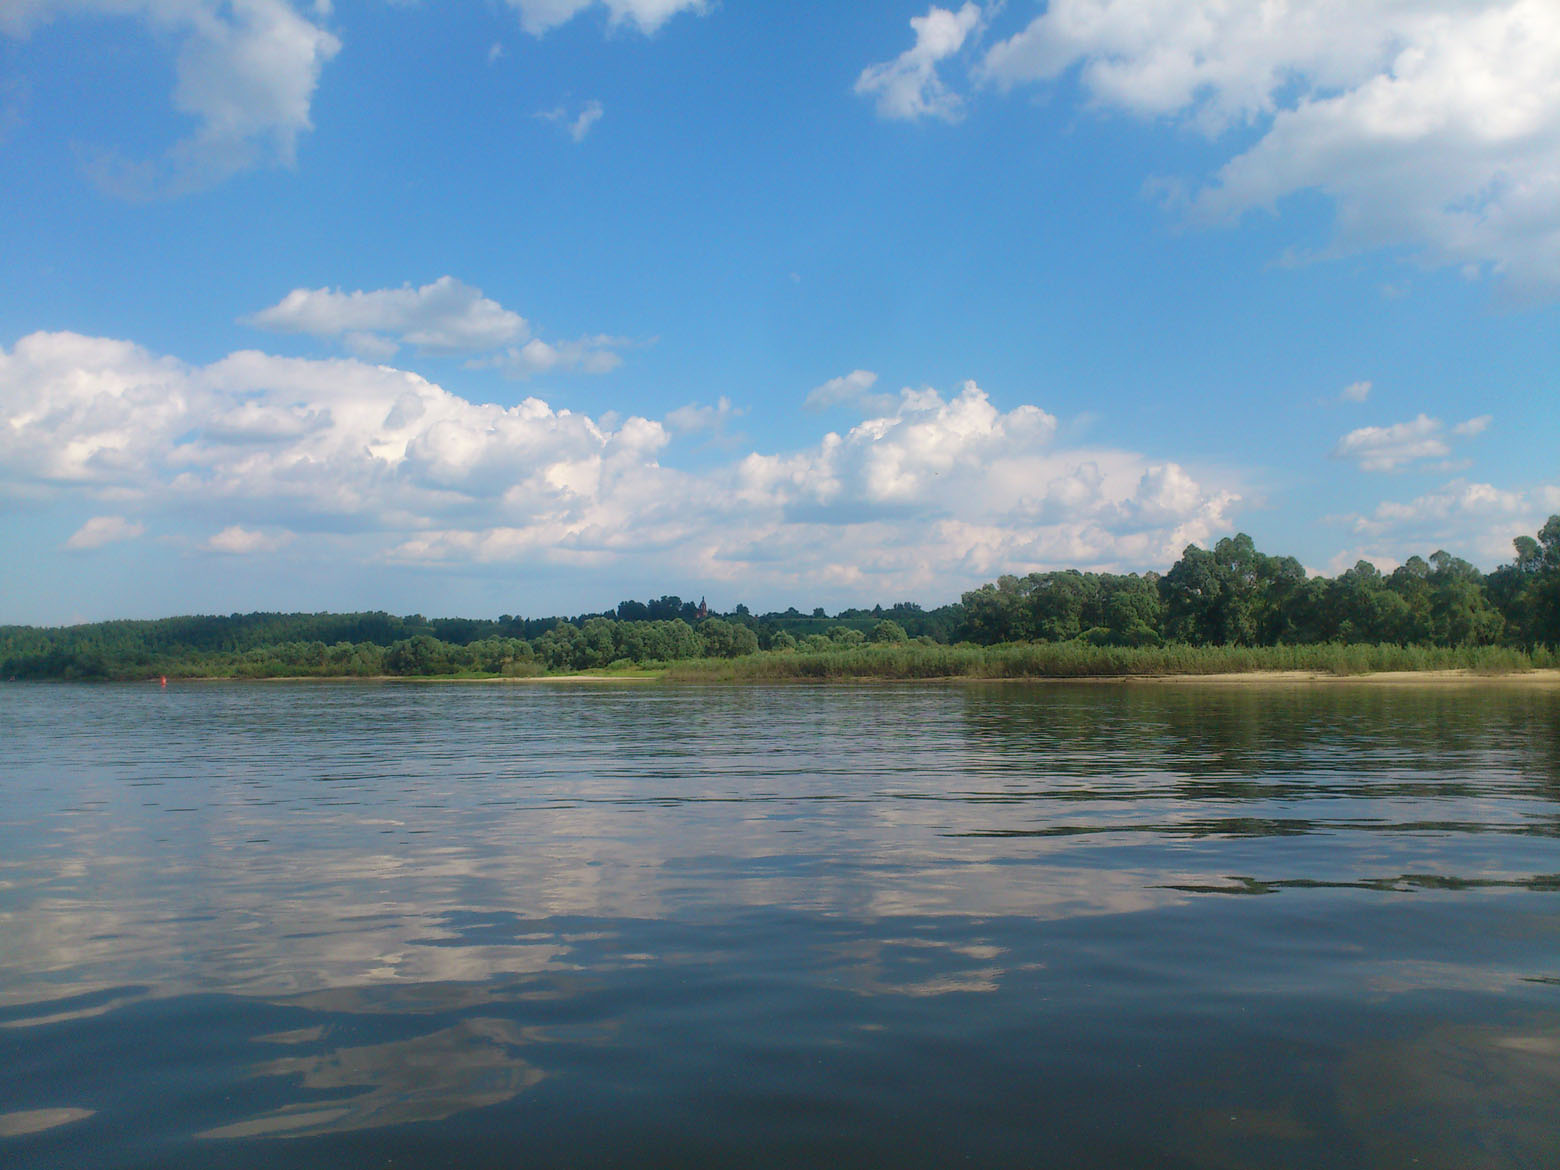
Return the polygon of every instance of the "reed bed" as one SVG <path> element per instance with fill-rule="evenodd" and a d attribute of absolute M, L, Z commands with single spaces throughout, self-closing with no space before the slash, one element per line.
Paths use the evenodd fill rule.
<path fill-rule="evenodd" d="M 1555 652 L 1543 649 L 1531 652 L 1503 647 L 1444 648 L 1394 645 L 1328 644 L 1256 647 L 1174 645 L 1151 648 L 1101 647 L 1078 642 L 1001 644 L 996 646 L 895 644 L 859 646 L 817 653 L 771 652 L 730 659 L 701 659 L 670 664 L 665 677 L 675 681 L 764 681 L 858 679 L 907 680 L 945 678 L 1089 678 L 1179 676 L 1296 671 L 1345 676 L 1387 672 L 1465 670 L 1492 676 L 1560 665 Z"/>

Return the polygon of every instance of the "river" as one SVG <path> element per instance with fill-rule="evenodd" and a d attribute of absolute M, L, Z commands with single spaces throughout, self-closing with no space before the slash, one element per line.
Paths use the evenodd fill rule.
<path fill-rule="evenodd" d="M 730 1166 L 1385 1167 L 1525 1168 L 1555 1165 L 1560 1128 L 1560 693 L 1481 683 L 1451 686 L 1115 684 L 760 686 L 200 683 L 0 686 L 0 1163 L 10 1167 Z"/>

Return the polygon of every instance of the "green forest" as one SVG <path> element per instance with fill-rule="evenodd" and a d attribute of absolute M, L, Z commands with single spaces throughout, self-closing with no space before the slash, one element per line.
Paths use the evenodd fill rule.
<path fill-rule="evenodd" d="M 585 671 L 668 668 L 681 677 L 781 677 L 1205 673 L 1219 670 L 1309 669 L 1345 672 L 1461 666 L 1511 670 L 1555 663 L 1560 644 L 1560 521 L 1557 514 L 1534 535 L 1514 539 L 1515 558 L 1488 574 L 1445 551 L 1414 557 L 1386 575 L 1364 560 L 1335 577 L 1309 576 L 1296 558 L 1261 553 L 1245 533 L 1221 539 L 1210 550 L 1191 545 L 1165 573 L 1115 574 L 1065 570 L 999 578 L 937 609 L 904 602 L 886 608 L 752 613 L 743 604 L 725 614 L 670 594 L 648 602 L 624 601 L 610 612 L 547 618 L 426 618 L 421 615 L 260 613 L 101 622 L 61 628 L 0 626 L 0 678 L 11 680 L 318 677 L 521 677 Z M 717 665 L 745 661 L 741 671 Z"/>

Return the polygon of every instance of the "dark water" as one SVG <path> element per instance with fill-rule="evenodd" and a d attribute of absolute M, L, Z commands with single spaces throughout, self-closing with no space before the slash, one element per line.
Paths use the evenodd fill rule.
<path fill-rule="evenodd" d="M 1508 688 L 1021 686 L 715 688 L 281 684 L 0 688 L 0 1164 L 10 1167 L 562 1167 L 566 1166 L 1557 1167 L 1560 1159 L 1560 694 Z"/>

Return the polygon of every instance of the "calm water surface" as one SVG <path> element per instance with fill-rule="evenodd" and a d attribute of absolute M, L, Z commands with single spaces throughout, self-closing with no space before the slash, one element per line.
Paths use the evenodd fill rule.
<path fill-rule="evenodd" d="M 0 686 L 0 1164 L 10 1167 L 727 1166 L 1385 1167 L 1530 1168 L 1560 1166 L 1560 694 L 1505 688 L 977 685 L 743 688 L 715 687 L 193 684 L 187 686 Z"/>

